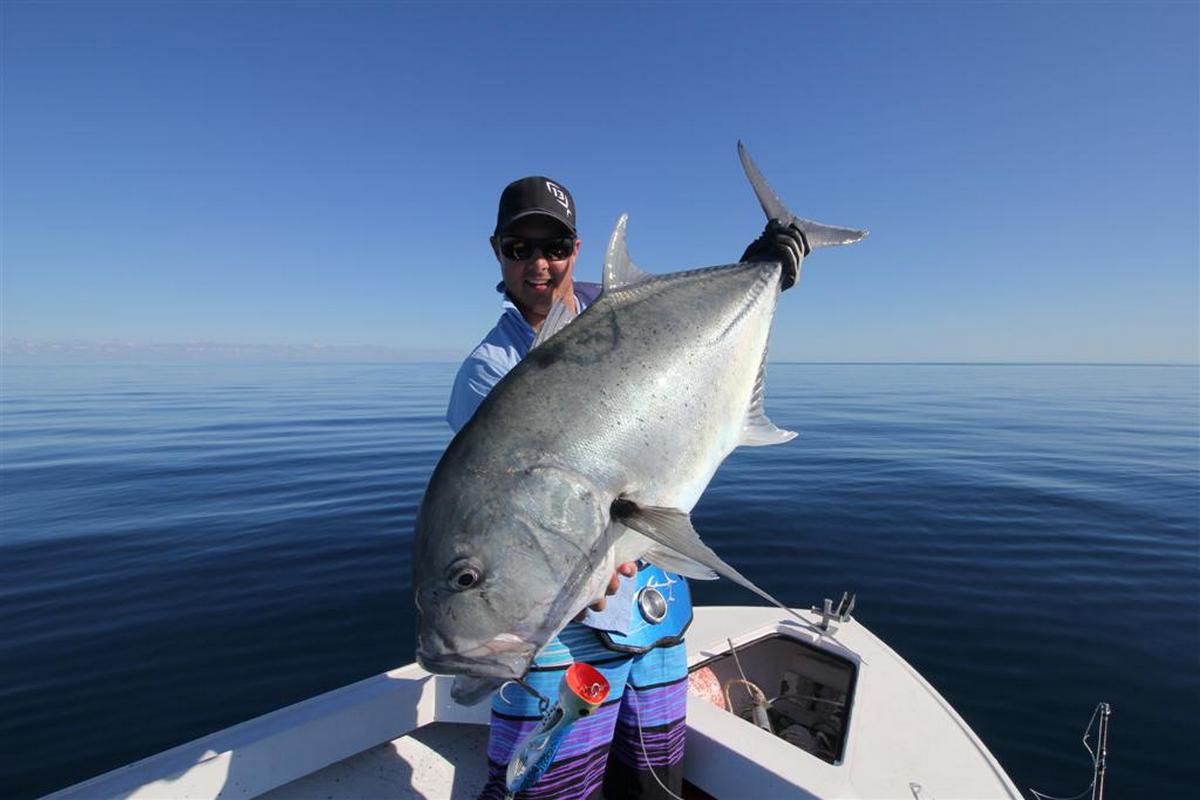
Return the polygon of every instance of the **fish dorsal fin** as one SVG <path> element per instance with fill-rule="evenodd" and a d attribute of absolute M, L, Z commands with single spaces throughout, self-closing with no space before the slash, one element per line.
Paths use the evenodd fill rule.
<path fill-rule="evenodd" d="M 569 309 L 560 297 L 554 300 L 550 310 L 538 331 L 531 346 L 531 350 L 537 347 L 549 339 L 576 318 L 577 314 Z"/>
<path fill-rule="evenodd" d="M 750 590 L 807 624 L 806 620 L 756 585 L 723 560 L 710 548 L 701 541 L 690 520 L 688 513 L 678 509 L 647 506 L 640 506 L 630 499 L 620 498 L 613 503 L 612 510 L 613 517 L 622 524 L 687 559 L 709 568 Z"/>
<path fill-rule="evenodd" d="M 635 265 L 629 257 L 626 239 L 626 230 L 629 214 L 622 214 L 615 226 L 609 241 L 605 257 L 602 280 L 604 292 L 637 283 L 653 277 Z"/>
<path fill-rule="evenodd" d="M 740 160 L 754 192 L 768 220 L 775 220 L 784 225 L 795 224 L 802 232 L 810 250 L 826 247 L 851 244 L 859 241 L 867 236 L 868 232 L 864 230 L 836 227 L 813 221 L 795 217 L 767 182 L 741 141 L 737 145 Z"/>
<path fill-rule="evenodd" d="M 754 446 L 766 446 L 785 443 L 798 436 L 796 432 L 779 428 L 765 415 L 763 404 L 765 381 L 766 353 L 763 358 L 754 384 L 750 406 L 748 411 L 739 445 Z"/>

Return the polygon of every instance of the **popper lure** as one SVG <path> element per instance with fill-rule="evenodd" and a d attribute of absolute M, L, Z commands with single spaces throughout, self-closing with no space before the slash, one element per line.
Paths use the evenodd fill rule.
<path fill-rule="evenodd" d="M 564 737 L 574 723 L 591 714 L 604 702 L 610 691 L 609 683 L 599 671 L 585 663 L 576 663 L 568 668 L 560 684 L 558 702 L 516 750 L 509 762 L 506 775 L 506 784 L 509 797 L 536 783 L 551 765 Z"/>

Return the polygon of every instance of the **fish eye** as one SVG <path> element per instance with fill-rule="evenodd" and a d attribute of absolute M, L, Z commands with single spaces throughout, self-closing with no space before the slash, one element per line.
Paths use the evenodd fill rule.
<path fill-rule="evenodd" d="M 452 565 L 447 572 L 447 577 L 450 588 L 456 591 L 462 591 L 472 588 L 482 582 L 483 577 L 480 569 L 473 564 L 459 561 Z"/>

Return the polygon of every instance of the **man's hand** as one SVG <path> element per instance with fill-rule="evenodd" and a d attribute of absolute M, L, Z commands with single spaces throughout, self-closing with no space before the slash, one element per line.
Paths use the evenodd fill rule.
<path fill-rule="evenodd" d="M 785 226 L 773 218 L 767 224 L 762 234 L 747 247 L 740 260 L 742 262 L 779 261 L 783 267 L 781 290 L 786 290 L 796 283 L 801 261 L 811 251 L 802 232 L 793 222 Z"/>
<path fill-rule="evenodd" d="M 607 596 L 613 595 L 619 589 L 619 576 L 631 577 L 635 575 L 637 571 L 637 566 L 636 562 L 627 562 L 618 566 L 611 576 L 606 589 L 606 596 L 599 599 L 590 605 L 589 608 L 598 612 L 602 611 L 607 605 Z M 578 615 L 574 621 L 581 621 L 586 614 L 586 609 Z"/>

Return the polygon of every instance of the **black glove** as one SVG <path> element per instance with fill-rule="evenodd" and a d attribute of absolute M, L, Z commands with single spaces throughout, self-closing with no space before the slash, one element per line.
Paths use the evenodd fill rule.
<path fill-rule="evenodd" d="M 781 282 L 781 291 L 790 288 L 796 281 L 801 261 L 810 251 L 807 241 L 798 226 L 793 223 L 785 225 L 772 218 L 767 224 L 762 234 L 747 247 L 740 260 L 742 262 L 778 261 L 782 264 L 783 270 Z"/>

